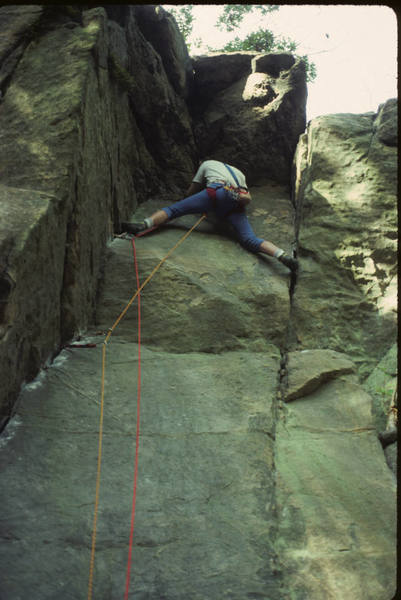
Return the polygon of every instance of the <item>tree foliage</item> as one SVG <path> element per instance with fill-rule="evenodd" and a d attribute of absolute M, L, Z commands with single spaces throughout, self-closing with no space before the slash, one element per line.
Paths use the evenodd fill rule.
<path fill-rule="evenodd" d="M 207 47 L 210 52 L 254 51 L 259 53 L 272 52 L 292 52 L 295 57 L 304 60 L 306 67 L 307 81 L 314 81 L 316 77 L 316 67 L 306 54 L 301 56 L 296 53 L 298 45 L 296 41 L 286 37 L 276 37 L 273 32 L 268 29 L 261 27 L 243 38 L 237 36 L 221 48 Z M 223 6 L 223 11 L 216 23 L 217 28 L 231 32 L 238 30 L 245 16 L 252 13 L 259 12 L 261 17 L 279 9 L 279 5 L 273 5 L 229 4 Z M 192 32 L 194 19 L 193 12 L 193 5 L 179 5 L 175 7 L 168 6 L 169 12 L 173 15 L 190 51 L 190 44 L 188 39 Z M 200 46 L 201 41 L 199 39 L 194 42 L 196 47 Z"/>
<path fill-rule="evenodd" d="M 173 15 L 177 23 L 179 29 L 187 43 L 188 39 L 192 32 L 193 28 L 193 23 L 194 19 L 193 14 L 193 5 L 183 5 L 176 8 L 168 6 L 168 12 Z"/>
<path fill-rule="evenodd" d="M 220 30 L 225 30 L 229 32 L 233 31 L 239 27 L 242 22 L 245 15 L 257 11 L 263 16 L 279 9 L 279 5 L 249 5 L 245 4 L 235 5 L 228 4 L 230 5 L 224 5 L 223 13 L 218 19 L 216 25 Z"/>
<path fill-rule="evenodd" d="M 308 56 L 306 55 L 294 55 L 298 58 L 299 58 L 304 61 L 304 62 L 306 66 L 307 82 L 312 82 L 316 79 L 317 75 L 316 67 L 315 63 L 311 62 Z"/>
<path fill-rule="evenodd" d="M 290 38 L 284 37 L 276 37 L 273 32 L 267 29 L 259 28 L 258 30 L 249 34 L 242 39 L 237 36 L 221 48 L 217 50 L 222 52 L 245 51 L 255 51 L 260 53 L 275 52 L 289 52 L 293 53 L 295 57 L 304 61 L 306 67 L 307 81 L 310 82 L 315 80 L 316 76 L 316 67 L 314 63 L 310 61 L 308 55 L 298 55 L 296 52 L 298 44 Z M 210 47 L 209 51 L 217 51 Z"/>
<path fill-rule="evenodd" d="M 297 47 L 296 42 L 288 38 L 276 38 L 271 30 L 259 28 L 258 30 L 249 34 L 243 39 L 236 37 L 219 50 L 226 52 L 241 51 L 271 52 L 278 51 L 294 52 Z"/>

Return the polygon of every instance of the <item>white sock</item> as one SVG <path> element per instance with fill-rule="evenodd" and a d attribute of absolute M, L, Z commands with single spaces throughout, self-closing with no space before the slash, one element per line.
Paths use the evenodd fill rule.
<path fill-rule="evenodd" d="M 274 256 L 274 257 L 278 259 L 284 254 L 284 250 L 280 248 L 279 248 L 275 251 Z"/>
<path fill-rule="evenodd" d="M 150 217 L 148 217 L 144 219 L 144 224 L 145 222 L 146 227 L 150 228 L 153 227 L 154 223 L 153 224 L 153 219 Z"/>

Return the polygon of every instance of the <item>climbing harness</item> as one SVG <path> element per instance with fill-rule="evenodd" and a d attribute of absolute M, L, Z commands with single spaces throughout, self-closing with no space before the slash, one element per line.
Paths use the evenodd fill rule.
<path fill-rule="evenodd" d="M 227 164 L 223 163 L 235 181 L 237 187 L 223 183 L 223 182 L 215 187 L 206 187 L 209 198 L 213 201 L 215 208 L 217 201 L 216 194 L 217 190 L 223 188 L 227 193 L 230 199 L 235 202 L 236 206 L 227 213 L 227 216 L 232 213 L 237 212 L 245 212 L 245 206 L 250 203 L 250 199 L 248 189 L 240 185 L 237 176 L 231 167 Z M 214 182 L 218 184 L 221 182 Z"/>
<path fill-rule="evenodd" d="M 245 199 L 240 197 L 244 195 L 248 195 L 248 189 L 244 187 L 240 186 L 238 179 L 233 169 L 227 164 L 223 163 L 232 176 L 235 182 L 237 187 L 230 185 L 224 187 L 235 201 L 238 202 L 241 207 L 244 208 L 246 204 L 249 204 L 250 200 L 249 198 Z"/>
<path fill-rule="evenodd" d="M 94 511 L 92 533 L 92 539 L 90 563 L 88 589 L 88 600 L 92 600 L 95 555 L 99 501 L 102 455 L 105 385 L 106 357 L 106 348 L 112 334 L 136 298 L 138 298 L 138 369 L 137 396 L 137 414 L 133 493 L 127 567 L 125 592 L 124 600 L 128 600 L 131 568 L 132 552 L 135 516 L 138 464 L 140 409 L 141 375 L 140 348 L 140 294 L 143 289 L 162 265 L 178 246 L 185 240 L 207 215 L 203 214 L 198 220 L 180 239 L 167 253 L 160 261 L 141 285 L 139 285 L 139 281 L 134 238 L 132 239 L 137 289 L 108 332 L 103 342 L 102 348 L 101 393 L 98 446 L 97 468 Z M 150 229 L 135 236 L 136 238 L 149 233 Z"/>

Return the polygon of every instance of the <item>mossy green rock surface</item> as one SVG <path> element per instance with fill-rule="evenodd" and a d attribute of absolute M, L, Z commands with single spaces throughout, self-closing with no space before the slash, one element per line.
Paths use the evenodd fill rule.
<path fill-rule="evenodd" d="M 138 600 L 393 600 L 396 580 L 396 515 L 395 442 L 383 449 L 377 434 L 386 427 L 397 374 L 396 355 L 396 99 L 388 100 L 375 114 L 323 116 L 305 126 L 305 69 L 291 54 L 234 53 L 190 59 L 174 19 L 160 7 L 124 5 L 95 6 L 1 6 L 0 11 L 0 168 L 0 467 L 2 473 L 0 535 L 0 600 L 117 600 L 124 596 L 129 549 L 136 441 L 139 449 L 131 577 L 128 598 Z M 140 294 L 141 324 L 139 345 L 137 301 L 117 320 L 137 288 L 131 239 L 113 237 L 124 220 L 136 221 L 183 197 L 204 151 L 245 170 L 253 198 L 247 214 L 256 234 L 299 256 L 300 268 L 296 278 L 277 259 L 244 251 L 227 227 L 209 215 L 181 245 L 170 251 L 197 219 L 187 216 L 135 240 L 140 283 L 169 255 Z M 94 563 L 90 556 L 96 530 Z M 96 476 L 101 466 L 96 505 Z M 105 366 L 102 396 L 102 360 Z"/>
<path fill-rule="evenodd" d="M 94 598 L 115 599 L 124 594 L 128 555 L 137 426 L 140 430 L 130 597 L 158 599 L 287 598 L 320 600 L 321 596 L 346 599 L 349 589 L 356 600 L 389 600 L 395 582 L 395 482 L 380 445 L 371 417 L 371 398 L 358 383 L 353 362 L 346 355 L 323 349 L 289 353 L 287 368 L 281 359 L 287 340 L 291 309 L 289 272 L 275 260 L 259 258 L 245 251 L 210 219 L 202 224 L 170 255 L 144 289 L 140 296 L 142 349 L 138 349 L 138 308 L 135 301 L 102 348 L 106 334 L 137 289 L 131 240 L 117 238 L 110 246 L 102 292 L 99 298 L 96 325 L 80 343 L 98 346 L 65 349 L 46 373 L 22 393 L 18 411 L 2 438 L 3 514 L 7 516 L 0 553 L 8 574 L 1 585 L 5 597 L 56 597 L 61 600 L 86 595 L 90 568 L 100 416 L 102 355 L 105 351 L 105 374 L 101 476 L 93 583 Z M 259 234 L 268 236 L 271 224 L 282 215 L 275 236 L 287 248 L 292 242 L 291 204 L 284 188 L 268 184 L 255 190 L 250 218 Z M 196 219 L 190 216 L 135 240 L 141 283 Z M 157 200 L 144 204 L 134 217 L 141 217 L 158 206 Z M 139 352 L 141 357 L 141 398 L 138 422 Z M 30 555 L 21 580 L 19 564 Z M 283 404 L 286 388 L 294 401 Z"/>

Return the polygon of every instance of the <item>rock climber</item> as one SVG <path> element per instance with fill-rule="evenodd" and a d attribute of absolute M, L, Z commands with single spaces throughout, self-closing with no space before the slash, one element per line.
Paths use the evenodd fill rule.
<path fill-rule="evenodd" d="M 187 192 L 187 197 L 183 199 L 157 211 L 140 223 L 133 223 L 125 222 L 121 223 L 121 231 L 136 234 L 184 215 L 214 212 L 219 219 L 227 220 L 235 229 L 240 243 L 248 250 L 255 253 L 260 252 L 276 258 L 293 272 L 298 270 L 298 261 L 285 253 L 283 249 L 279 248 L 271 242 L 256 237 L 246 215 L 246 206 L 251 200 L 244 174 L 237 168 L 216 160 L 204 160 L 200 165 Z"/>

